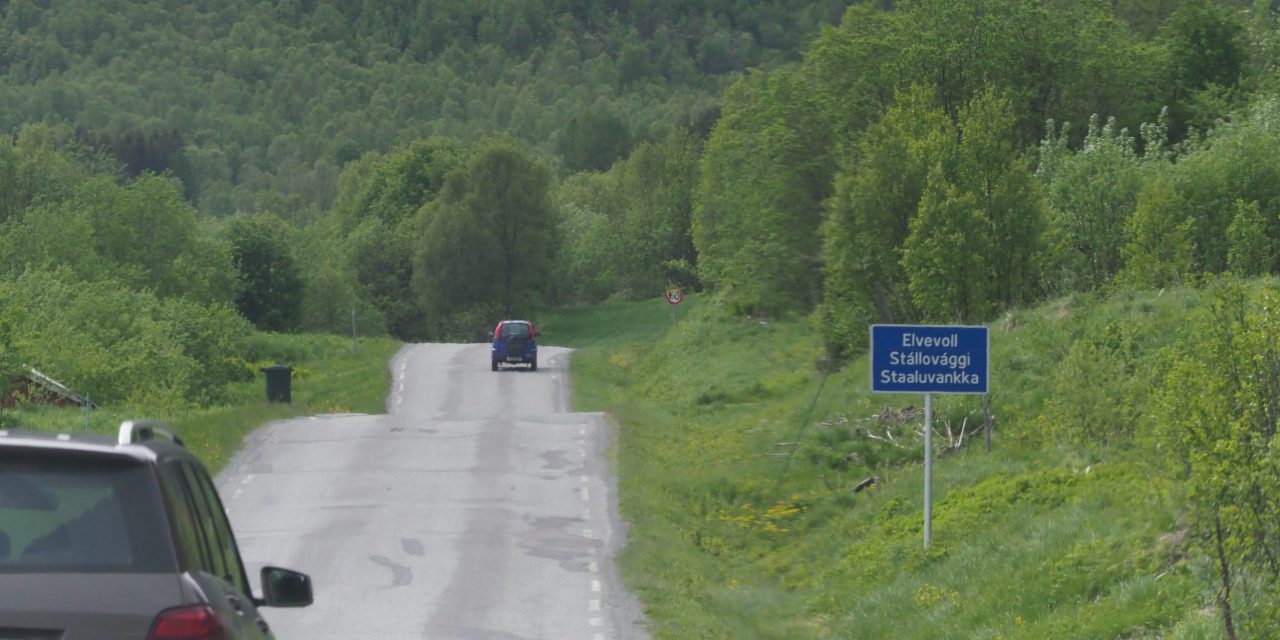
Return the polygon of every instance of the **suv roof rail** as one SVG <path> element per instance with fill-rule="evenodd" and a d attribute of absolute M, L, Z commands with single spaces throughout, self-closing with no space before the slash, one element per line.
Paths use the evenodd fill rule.
<path fill-rule="evenodd" d="M 165 423 L 153 420 L 126 420 L 121 423 L 118 434 L 118 444 L 123 445 L 149 440 L 163 439 L 180 446 L 184 444 L 181 438 Z"/>

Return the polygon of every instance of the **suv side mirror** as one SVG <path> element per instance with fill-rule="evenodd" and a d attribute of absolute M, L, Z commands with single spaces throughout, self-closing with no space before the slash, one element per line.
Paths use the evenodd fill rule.
<path fill-rule="evenodd" d="M 313 603 L 313 593 L 310 578 L 306 574 L 292 570 L 269 566 L 262 568 L 261 573 L 262 588 L 264 596 L 262 605 L 277 607 L 304 607 Z"/>

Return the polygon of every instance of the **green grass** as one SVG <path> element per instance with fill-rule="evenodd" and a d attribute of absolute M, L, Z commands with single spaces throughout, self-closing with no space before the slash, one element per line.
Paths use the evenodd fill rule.
<path fill-rule="evenodd" d="M 187 447 L 197 455 L 214 471 L 220 470 L 240 448 L 246 435 L 271 421 L 301 416 L 331 413 L 382 413 L 390 384 L 389 360 L 400 346 L 400 342 L 384 339 L 361 339 L 354 350 L 350 338 L 316 335 L 260 334 L 254 338 L 250 348 L 260 363 L 253 365 L 250 379 L 232 385 L 224 402 L 208 407 L 160 407 L 106 406 L 90 413 L 71 408 L 27 407 L 4 411 L 3 422 L 7 427 L 63 432 L 88 431 L 113 436 L 122 420 L 149 418 L 166 421 L 184 438 Z M 256 369 L 277 362 L 294 367 L 291 389 L 291 404 L 266 403 L 264 376 Z"/>
<path fill-rule="evenodd" d="M 965 444 L 939 456 L 934 473 L 933 541 L 927 551 L 922 544 L 921 397 L 870 394 L 865 358 L 828 374 L 816 329 L 806 317 L 765 322 L 729 316 L 712 298 L 688 297 L 674 324 L 663 300 L 547 311 L 538 319 L 545 343 L 575 347 L 572 378 L 576 409 L 610 412 L 621 427 L 613 455 L 629 540 L 620 560 L 624 578 L 642 599 L 655 639 L 956 638 L 1114 638 L 1196 640 L 1222 637 L 1214 606 L 1214 576 L 1184 540 L 1184 488 L 1152 453 L 1154 428 L 1116 403 L 1141 403 L 1168 348 L 1177 346 L 1203 301 L 1194 289 L 1106 298 L 1073 297 L 1009 314 L 992 323 L 992 404 L 997 419 L 991 454 L 982 445 L 980 402 L 969 395 L 935 398 L 935 443 L 941 447 L 965 429 Z M 317 413 L 382 411 L 389 380 L 388 361 L 399 345 L 390 341 L 364 341 L 355 353 L 344 338 L 263 335 L 252 348 L 263 365 L 281 361 L 296 367 L 292 406 L 268 405 L 261 376 L 235 386 L 222 406 L 161 411 L 111 407 L 89 414 L 53 409 L 6 412 L 5 423 L 46 429 L 112 432 L 121 419 L 146 416 L 167 419 L 214 469 L 223 466 L 250 431 L 272 420 Z M 873 475 L 880 487 L 854 494 L 850 488 Z M 1124 428 L 1132 435 L 1125 441 L 1101 437 Z"/>
<path fill-rule="evenodd" d="M 919 396 L 870 394 L 865 358 L 826 376 L 817 331 L 805 317 L 764 323 L 726 315 L 709 299 L 673 326 L 658 327 L 649 305 L 610 305 L 543 319 L 564 343 L 579 347 L 571 370 L 576 409 L 611 412 L 620 426 L 616 464 L 629 541 L 620 561 L 625 578 L 643 601 L 655 638 L 1081 638 L 1221 638 L 1213 610 L 1213 577 L 1183 540 L 1184 488 L 1147 455 L 1140 416 L 1082 409 L 1142 399 L 1161 354 L 1184 334 L 1188 314 L 1198 313 L 1200 295 L 1192 289 L 1109 298 L 1075 297 L 1010 314 L 992 323 L 992 403 L 997 421 L 990 455 L 982 444 L 980 398 L 965 396 L 935 397 L 935 445 L 966 429 L 965 444 L 939 458 L 934 471 L 933 542 L 924 550 L 922 483 Z M 1125 381 L 1100 380 L 1082 344 L 1107 355 Z M 1125 426 L 1138 419 L 1128 445 L 1093 437 Z M 851 487 L 871 475 L 880 478 L 880 489 L 852 494 Z"/>
<path fill-rule="evenodd" d="M 675 309 L 661 297 L 646 301 L 601 305 L 568 307 L 544 311 L 535 318 L 543 344 L 576 348 L 590 346 L 600 346 L 651 341 L 666 333 L 672 326 L 700 308 L 702 296 L 694 294 L 686 296 L 681 304 L 675 305 Z"/>

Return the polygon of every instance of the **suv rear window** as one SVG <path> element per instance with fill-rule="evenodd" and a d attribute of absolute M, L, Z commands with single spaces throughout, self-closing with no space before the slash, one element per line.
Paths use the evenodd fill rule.
<path fill-rule="evenodd" d="M 151 469 L 146 464 L 79 454 L 23 454 L 13 450 L 0 452 L 0 573 L 101 572 L 124 573 L 172 572 L 176 562 L 165 535 L 168 529 Z"/>
<path fill-rule="evenodd" d="M 502 325 L 500 333 L 500 337 L 505 338 L 528 338 L 530 335 L 530 325 L 522 322 L 509 322 Z"/>

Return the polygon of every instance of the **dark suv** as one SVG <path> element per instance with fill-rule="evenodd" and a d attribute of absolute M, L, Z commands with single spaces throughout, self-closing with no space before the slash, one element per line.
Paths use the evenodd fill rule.
<path fill-rule="evenodd" d="M 492 334 L 491 359 L 491 369 L 497 372 L 502 364 L 526 364 L 532 372 L 537 370 L 537 349 L 536 338 L 540 335 L 530 322 L 522 320 L 504 320 L 497 325 Z"/>
<path fill-rule="evenodd" d="M 273 636 L 258 611 L 259 606 L 297 607 L 312 604 L 311 580 L 305 574 L 269 566 L 261 570 L 262 599 L 254 598 L 225 510 L 207 470 L 166 426 L 156 422 L 128 421 L 121 424 L 117 440 L 97 436 L 0 431 L 0 638 L 31 640 L 198 640 L 269 639 Z"/>

